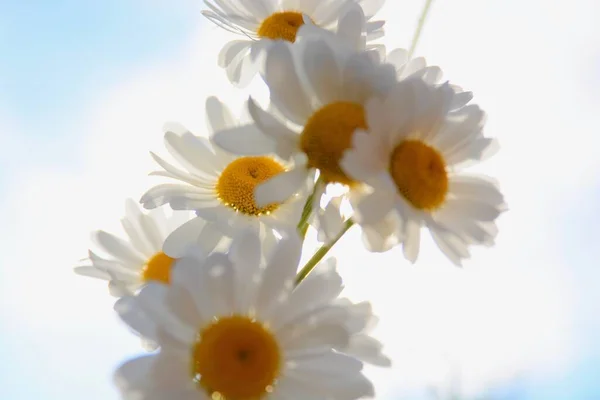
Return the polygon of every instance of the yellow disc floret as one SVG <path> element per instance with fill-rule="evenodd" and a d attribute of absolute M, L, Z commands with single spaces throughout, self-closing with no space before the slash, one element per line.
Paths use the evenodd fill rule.
<path fill-rule="evenodd" d="M 444 203 L 448 190 L 448 176 L 444 159 L 436 149 L 418 140 L 406 140 L 399 144 L 394 150 L 390 159 L 389 170 L 400 194 L 417 209 L 432 211 L 438 208 Z"/>
<path fill-rule="evenodd" d="M 147 263 L 142 270 L 142 279 L 145 283 L 152 281 L 160 282 L 168 284 L 170 281 L 171 270 L 174 260 L 174 259 L 168 256 L 164 252 L 159 252 L 152 257 Z"/>
<path fill-rule="evenodd" d="M 241 213 L 251 216 L 257 216 L 272 212 L 278 208 L 279 204 L 271 204 L 264 207 L 257 207 L 254 194 L 256 186 L 285 171 L 284 167 L 279 163 L 270 157 L 258 156 L 260 157 L 242 157 L 235 160 L 228 165 L 222 172 L 216 185 L 216 190 L 218 198 L 227 206 Z"/>
<path fill-rule="evenodd" d="M 266 38 L 275 40 L 280 39 L 295 43 L 297 31 L 304 23 L 303 14 L 295 11 L 284 11 L 275 13 L 266 18 L 261 24 L 257 31 L 257 35 L 262 38 Z"/>
<path fill-rule="evenodd" d="M 280 348 L 273 334 L 261 323 L 244 316 L 232 316 L 219 319 L 201 330 L 198 336 L 192 352 L 192 376 L 201 389 L 206 390 L 212 399 L 258 400 L 271 391 L 280 371 L 281 363 Z"/>
<path fill-rule="evenodd" d="M 340 101 L 328 104 L 317 111 L 309 118 L 301 135 L 300 142 L 301 149 L 307 155 L 309 167 L 318 169 L 325 180 L 330 183 L 339 183 L 351 186 L 355 182 L 343 172 L 339 164 L 344 153 L 351 145 L 354 132 L 358 129 L 367 129 L 364 109 L 362 105 L 356 103 Z"/>

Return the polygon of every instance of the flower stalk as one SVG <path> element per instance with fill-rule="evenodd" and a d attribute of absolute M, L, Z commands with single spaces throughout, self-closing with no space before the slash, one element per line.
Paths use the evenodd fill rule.
<path fill-rule="evenodd" d="M 303 281 L 310 273 L 315 267 L 333 247 L 350 228 L 354 225 L 354 221 L 351 219 L 346 220 L 342 229 L 334 239 L 330 242 L 321 246 L 299 272 L 296 277 L 295 284 L 297 285 Z"/>

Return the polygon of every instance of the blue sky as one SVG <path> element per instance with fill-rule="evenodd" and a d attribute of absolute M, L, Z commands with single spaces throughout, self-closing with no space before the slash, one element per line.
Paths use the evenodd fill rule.
<path fill-rule="evenodd" d="M 457 271 L 434 252 L 424 254 L 417 267 L 410 267 L 393 252 L 381 256 L 355 251 L 356 233 L 341 241 L 338 255 L 350 293 L 373 301 L 382 318 L 379 333 L 397 362 L 393 371 L 375 373 L 389 398 L 408 392 L 415 399 L 424 384 L 442 381 L 449 368 L 443 357 L 454 360 L 465 373 L 465 393 L 493 392 L 496 400 L 599 399 L 600 343 L 597 229 L 599 225 L 600 183 L 597 158 L 600 96 L 600 33 L 594 19 L 599 7 L 594 0 L 573 0 L 567 9 L 560 0 L 490 2 L 457 0 L 435 2 L 417 53 L 443 68 L 448 79 L 475 92 L 476 100 L 489 114 L 487 133 L 500 139 L 502 151 L 483 171 L 499 177 L 512 210 L 499 222 L 501 231 L 496 248 L 477 251 L 465 270 Z M 201 133 L 203 126 L 204 97 L 216 94 L 237 107 L 248 94 L 231 88 L 214 62 L 219 46 L 228 36 L 203 23 L 200 0 L 67 1 L 0 1 L 0 206 L 0 358 L 0 397 L 11 399 L 117 399 L 109 378 L 118 362 L 139 353 L 138 343 L 114 317 L 104 284 L 74 276 L 70 268 L 85 254 L 92 229 L 116 230 L 126 195 L 136 198 L 152 181 L 145 176 L 152 166 L 147 151 L 163 152 L 160 128 L 165 120 L 176 120 Z M 407 46 L 421 4 L 388 0 L 387 44 L 397 47 Z"/>
<path fill-rule="evenodd" d="M 19 1 L 0 1 L 0 48 L 4 61 L 0 65 L 0 102 L 3 115 L 8 115 L 32 141 L 27 144 L 35 149 L 44 148 L 35 155 L 49 162 L 63 161 L 76 162 L 77 152 L 71 150 L 83 136 L 83 132 L 75 133 L 74 127 L 87 106 L 104 88 L 130 78 L 132 72 L 144 65 L 150 65 L 173 55 L 197 26 L 199 18 L 199 8 L 190 1 L 178 1 L 173 8 L 159 1 L 126 1 L 110 0 L 99 2 L 85 2 L 70 0 L 17 2 Z M 70 144 L 62 143 L 68 139 Z M 49 145 L 53 152 L 48 152 Z"/>

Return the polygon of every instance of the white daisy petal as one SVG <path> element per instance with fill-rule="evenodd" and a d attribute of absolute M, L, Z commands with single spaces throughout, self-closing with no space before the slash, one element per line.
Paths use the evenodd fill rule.
<path fill-rule="evenodd" d="M 239 312 L 248 312 L 247 305 L 253 302 L 260 282 L 258 278 L 260 277 L 259 268 L 262 256 L 261 251 L 261 244 L 258 235 L 251 230 L 246 229 L 242 232 L 238 233 L 232 243 L 228 256 L 235 268 L 236 282 L 236 300 L 235 309 Z"/>
<path fill-rule="evenodd" d="M 279 110 L 291 121 L 300 125 L 304 121 L 309 118 L 312 113 L 310 102 L 306 95 L 301 82 L 294 68 L 294 62 L 288 45 L 284 43 L 275 43 L 270 49 L 267 56 L 265 68 L 265 81 L 271 90 L 271 100 L 277 104 Z"/>
<path fill-rule="evenodd" d="M 260 208 L 273 203 L 283 203 L 301 190 L 308 176 L 308 172 L 305 168 L 297 167 L 277 175 L 264 183 L 258 186 L 255 191 L 255 201 Z"/>
<path fill-rule="evenodd" d="M 403 253 L 406 259 L 412 263 L 415 263 L 418 256 L 419 251 L 420 247 L 420 231 L 421 227 L 418 221 L 417 221 L 412 218 L 409 218 L 405 221 L 404 230 Z"/>
<path fill-rule="evenodd" d="M 327 352 L 313 357 L 299 357 L 293 360 L 293 366 L 288 366 L 290 374 L 301 379 L 311 379 L 309 378 L 320 379 L 314 374 L 325 375 L 333 380 L 337 376 L 348 372 L 355 373 L 360 372 L 364 365 L 358 360 L 343 354 L 331 352 Z"/>
<path fill-rule="evenodd" d="M 468 251 L 464 242 L 462 241 L 456 236 L 446 230 L 433 228 L 435 229 L 430 229 L 431 235 L 437 245 L 444 254 L 457 266 L 461 266 L 462 262 L 461 260 L 469 257 Z"/>
<path fill-rule="evenodd" d="M 228 43 L 223 47 L 218 56 L 218 62 L 219 66 L 224 67 L 229 67 L 236 58 L 245 56 L 244 53 L 250 51 L 250 43 L 245 40 L 236 40 Z"/>
<path fill-rule="evenodd" d="M 125 265 L 145 264 L 145 259 L 138 253 L 133 250 L 132 246 L 123 240 L 113 235 L 103 231 L 98 231 L 94 233 L 94 240 L 107 252 L 113 255 L 118 259 L 123 261 Z"/>
<path fill-rule="evenodd" d="M 357 222 L 371 225 L 380 221 L 388 214 L 393 207 L 395 200 L 392 193 L 381 190 L 372 193 L 362 198 L 356 206 L 355 210 L 356 212 Z"/>
<path fill-rule="evenodd" d="M 256 104 L 254 100 L 251 97 L 248 102 L 248 110 L 256 125 L 261 131 L 265 135 L 271 138 L 275 141 L 274 147 L 272 151 L 284 160 L 290 160 L 292 153 L 297 149 L 298 135 L 265 111 Z"/>
<path fill-rule="evenodd" d="M 167 333 L 174 339 L 182 343 L 192 343 L 196 333 L 189 327 L 185 325 L 170 312 L 167 306 L 166 297 L 169 286 L 156 283 L 149 283 L 141 289 L 139 293 L 132 301 L 135 301 L 135 307 L 139 308 L 141 312 L 145 313 L 159 328 Z"/>
<path fill-rule="evenodd" d="M 274 327 L 281 327 L 297 318 L 300 318 L 310 311 L 320 308 L 337 297 L 343 289 L 342 280 L 334 269 L 328 273 L 319 273 L 319 269 L 324 269 L 324 264 L 319 264 L 311 274 L 290 294 L 288 307 L 278 310 L 272 314 L 271 318 Z M 335 258 L 327 264 L 335 266 Z"/>
<path fill-rule="evenodd" d="M 319 234 L 318 240 L 322 242 L 330 242 L 342 231 L 345 220 L 342 215 L 340 209 L 340 205 L 343 198 L 339 196 L 330 200 L 330 201 L 322 212 L 318 212 L 316 218 L 317 222 L 318 236 Z"/>
<path fill-rule="evenodd" d="M 493 205 L 475 200 L 465 199 L 457 200 L 459 199 L 449 199 L 445 205 L 445 212 L 453 213 L 470 217 L 477 220 L 487 222 L 495 220 L 500 214 L 501 210 Z"/>
<path fill-rule="evenodd" d="M 81 267 L 76 267 L 74 268 L 74 272 L 80 275 L 95 278 L 106 280 L 108 280 L 112 277 L 108 273 L 102 270 L 95 267 L 89 266 L 79 266 Z"/>
<path fill-rule="evenodd" d="M 371 364 L 382 367 L 391 367 L 392 363 L 391 359 L 381 353 L 382 345 L 378 340 L 366 335 L 356 335 L 351 337 L 350 342 L 344 351 L 349 354 Z"/>
<path fill-rule="evenodd" d="M 190 244 L 200 244 L 203 251 L 207 254 L 211 252 L 219 243 L 223 239 L 223 235 L 213 224 L 209 224 L 201 218 L 195 217 L 183 224 L 173 231 L 165 240 L 163 246 L 163 251 L 172 258 L 181 258 L 185 253 Z"/>
<path fill-rule="evenodd" d="M 498 184 L 496 180 L 482 176 L 458 175 L 451 178 L 450 183 L 450 192 L 460 198 L 467 198 L 475 200 L 479 199 L 480 200 L 495 205 L 500 205 L 504 204 L 504 198 L 498 187 Z"/>
<path fill-rule="evenodd" d="M 153 242 L 148 238 L 146 233 L 140 224 L 142 217 L 142 213 L 139 204 L 131 199 L 126 199 L 125 216 L 121 221 L 122 225 L 128 236 L 128 237 L 132 244 L 138 251 L 146 256 L 151 256 L 156 252 L 156 248 L 153 246 Z"/>
<path fill-rule="evenodd" d="M 150 341 L 157 342 L 158 340 L 157 324 L 148 314 L 138 307 L 136 305 L 136 299 L 132 296 L 126 296 L 119 299 L 114 305 L 114 309 L 120 318 L 135 332 L 140 335 L 145 339 Z"/>
<path fill-rule="evenodd" d="M 208 128 L 212 133 L 235 126 L 235 121 L 230 111 L 225 104 L 224 104 L 217 98 L 213 96 L 206 99 L 206 116 Z"/>
<path fill-rule="evenodd" d="M 262 275 L 262 279 L 257 294 L 257 313 L 264 317 L 268 315 L 277 304 L 287 300 L 290 292 L 294 286 L 294 280 L 301 254 L 302 246 L 302 241 L 296 234 L 292 234 L 288 237 L 283 239 L 275 248 L 269 259 L 265 269 Z"/>
<path fill-rule="evenodd" d="M 350 43 L 353 48 L 360 48 L 366 45 L 363 42 L 362 35 L 365 30 L 365 15 L 362 8 L 359 6 L 355 6 L 350 8 L 347 12 L 342 15 L 338 22 L 337 33 Z"/>
<path fill-rule="evenodd" d="M 314 41 L 311 45 L 306 48 L 305 56 L 303 58 L 305 72 L 309 83 L 316 97 L 321 104 L 327 104 L 341 99 L 341 74 L 335 58 L 329 46 L 323 41 Z"/>
<path fill-rule="evenodd" d="M 216 132 L 213 138 L 214 142 L 221 148 L 234 154 L 245 155 L 263 155 L 275 152 L 275 142 L 268 137 L 254 125 L 244 125 Z"/>

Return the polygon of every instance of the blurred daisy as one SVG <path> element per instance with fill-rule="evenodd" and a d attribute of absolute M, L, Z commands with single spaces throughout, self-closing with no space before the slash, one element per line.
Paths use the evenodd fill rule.
<path fill-rule="evenodd" d="M 363 363 L 358 359 L 333 349 L 347 347 L 350 336 L 345 324 L 356 311 L 335 299 L 341 289 L 337 274 L 318 274 L 294 287 L 294 280 L 301 254 L 302 243 L 296 233 L 278 242 L 265 266 L 260 261 L 260 241 L 258 235 L 247 230 L 236 235 L 228 254 L 213 253 L 206 258 L 190 257 L 179 260 L 171 285 L 147 285 L 130 304 L 148 314 L 160 330 L 149 324 L 149 335 L 157 334 L 155 338 L 160 345 L 159 353 L 128 361 L 116 371 L 115 381 L 124 399 L 148 400 L 161 399 L 195 400 L 200 399 L 326 399 L 356 399 L 374 395 L 373 385 L 362 373 Z M 138 324 L 137 329 L 144 330 L 144 326 Z"/>
<path fill-rule="evenodd" d="M 383 35 L 383 21 L 370 21 L 383 4 L 385 0 L 256 0 L 252 1 L 232 0 L 206 0 L 205 3 L 209 9 L 202 12 L 206 17 L 219 26 L 228 31 L 239 34 L 245 38 L 228 42 L 221 51 L 218 60 L 221 67 L 225 68 L 232 83 L 244 87 L 260 69 L 264 52 L 275 41 L 295 42 L 299 28 L 306 24 L 315 25 L 327 30 L 335 30 L 339 17 L 344 15 L 352 6 L 357 4 L 362 7 L 367 21 L 364 27 L 366 38 L 370 40 Z"/>
<path fill-rule="evenodd" d="M 134 293 L 144 284 L 155 281 L 166 283 L 170 281 L 172 267 L 176 258 L 181 257 L 190 245 L 200 243 L 205 252 L 212 251 L 223 239 L 222 234 L 213 226 L 198 219 L 190 223 L 191 212 L 172 212 L 168 218 L 163 209 L 156 209 L 145 215 L 133 200 L 127 200 L 126 205 L 126 213 L 121 222 L 127 236 L 126 240 L 101 230 L 93 233 L 92 240 L 110 257 L 104 258 L 90 250 L 87 264 L 75 268 L 75 273 L 109 281 L 110 294 L 119 297 Z"/>
<path fill-rule="evenodd" d="M 270 90 L 272 109 L 271 113 L 264 111 L 251 98 L 248 103 L 248 110 L 255 123 L 235 130 L 215 132 L 214 142 L 228 151 L 239 154 L 255 155 L 274 150 L 280 158 L 287 160 L 296 158 L 294 167 L 258 186 L 256 192 L 256 202 L 260 205 L 284 201 L 302 188 L 307 178 L 317 170 L 324 181 L 353 187 L 357 182 L 342 170 L 339 163 L 345 150 L 350 147 L 352 135 L 356 129 L 366 129 L 367 123 L 364 106 L 371 97 L 383 96 L 396 81 L 396 72 L 393 66 L 380 64 L 371 52 L 357 52 L 338 42 L 314 36 L 310 36 L 292 46 L 282 42 L 274 44 L 268 52 L 264 78 Z M 258 128 L 263 138 L 255 137 L 255 146 L 249 147 L 239 137 L 249 137 Z"/>
<path fill-rule="evenodd" d="M 403 243 L 404 256 L 415 263 L 419 252 L 421 227 L 426 226 L 439 247 L 454 264 L 460 265 L 462 259 L 469 257 L 469 246 L 477 244 L 492 245 L 497 232 L 495 220 L 505 208 L 503 196 L 492 179 L 461 173 L 461 168 L 487 157 L 496 149 L 496 142 L 483 136 L 484 114 L 476 105 L 469 105 L 449 114 L 455 93 L 448 85 L 433 87 L 418 79 L 407 79 L 397 84 L 384 99 L 372 98 L 366 108 L 369 130 L 358 130 L 354 136 L 352 149 L 345 153 L 342 163 L 345 172 L 354 179 L 364 182 L 373 189 L 368 192 L 363 192 L 352 198 L 356 221 L 374 234 L 370 240 L 380 239 L 370 246 L 381 252 L 398 243 Z"/>
<path fill-rule="evenodd" d="M 253 194 L 257 185 L 286 171 L 286 164 L 272 155 L 243 157 L 235 156 L 214 146 L 211 140 L 194 135 L 179 125 L 171 124 L 166 126 L 165 142 L 168 151 L 186 170 L 181 170 L 154 154 L 153 158 L 165 170 L 152 173 L 181 181 L 177 184 L 160 184 L 150 189 L 142 196 L 141 201 L 145 208 L 152 209 L 168 203 L 175 210 L 195 210 L 198 216 L 217 224 L 220 230 L 230 236 L 243 227 L 250 227 L 263 233 L 265 240 L 274 238 L 272 230 L 284 231 L 290 229 L 294 229 L 299 219 L 303 204 L 300 196 L 291 197 L 281 202 L 274 202 L 258 206 Z M 227 107 L 214 97 L 207 100 L 207 118 L 211 130 L 224 130 L 237 126 Z M 247 139 L 252 137 L 251 132 L 247 138 L 239 138 L 240 142 L 250 146 L 254 145 Z"/>

